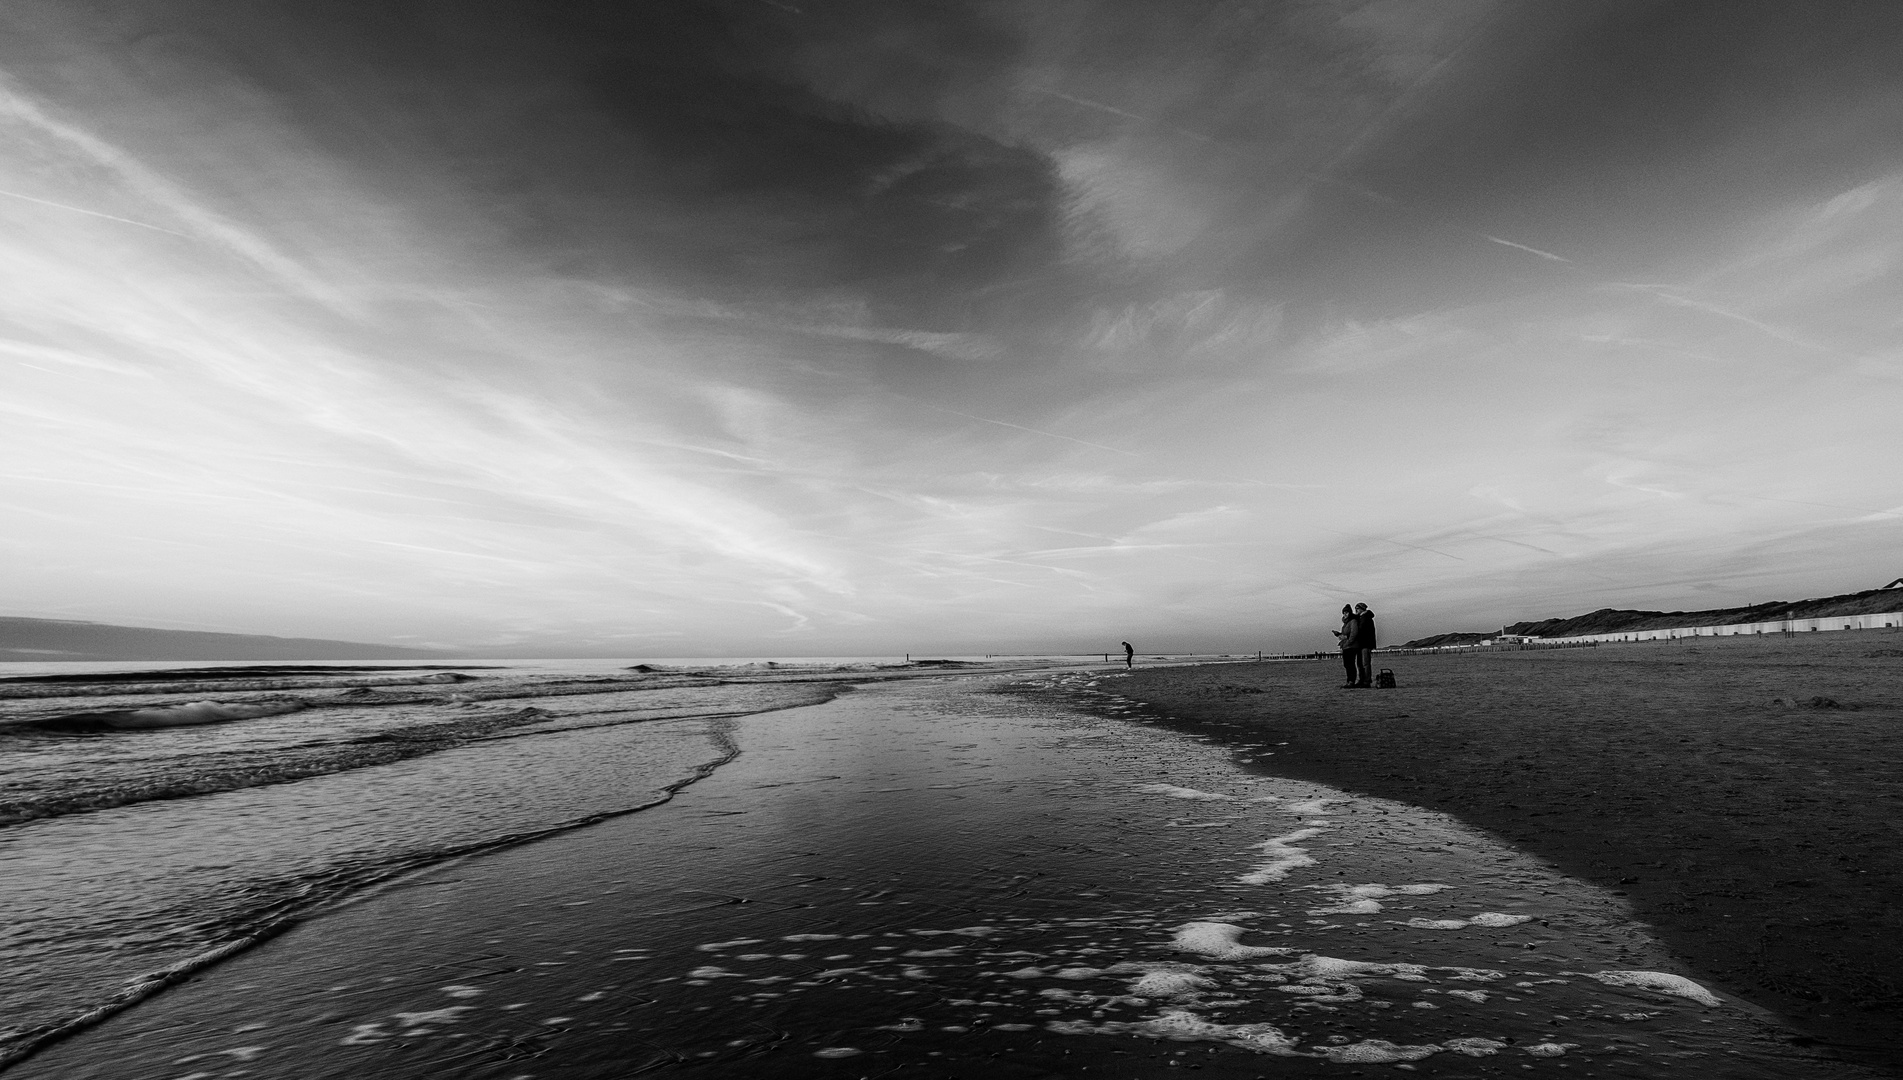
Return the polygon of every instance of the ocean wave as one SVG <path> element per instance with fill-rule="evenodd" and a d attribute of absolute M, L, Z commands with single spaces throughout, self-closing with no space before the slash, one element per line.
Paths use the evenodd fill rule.
<path fill-rule="evenodd" d="M 315 872 L 259 882 L 236 898 L 228 898 L 226 910 L 207 920 L 195 905 L 179 912 L 143 912 L 140 918 L 172 923 L 193 942 L 188 955 L 129 980 L 107 994 L 70 1004 L 63 1013 L 41 1016 L 0 1033 L 0 1071 L 28 1057 L 48 1045 L 90 1027 L 338 903 L 390 883 L 414 871 L 446 861 L 526 843 L 665 804 L 681 790 L 709 776 L 740 754 L 728 730 L 718 728 L 707 732 L 717 756 L 698 763 L 639 802 L 591 812 L 535 827 L 487 836 L 341 860 Z"/>
<path fill-rule="evenodd" d="M 638 710 L 619 700 L 612 707 L 555 710 L 534 705 L 473 715 L 443 716 L 402 724 L 412 700 L 370 701 L 365 694 L 347 699 L 348 705 L 392 713 L 396 723 L 324 741 L 313 739 L 289 746 L 279 743 L 208 753 L 176 752 L 128 761 L 110 760 L 108 746 L 98 756 L 68 762 L 64 770 L 15 768 L 0 783 L 0 827 L 67 815 L 293 782 L 358 769 L 382 766 L 490 739 L 555 733 L 565 730 L 656 721 L 727 717 L 821 703 L 838 694 L 841 683 L 799 683 L 783 686 L 755 686 L 738 698 L 710 685 L 682 700 L 679 707 Z M 44 719 L 5 740 L 15 750 L 64 737 L 71 731 L 109 732 L 94 739 L 139 739 L 158 732 L 113 731 L 88 719 L 75 728 Z M 513 701 L 565 699 L 625 692 L 626 687 L 517 686 Z M 279 702 L 274 711 L 252 713 L 259 718 L 310 708 L 311 737 L 326 735 L 322 706 L 340 703 L 319 701 Z M 168 730 L 167 735 L 188 736 L 206 733 Z M 462 707 L 479 708 L 484 702 L 457 702 Z M 264 708 L 262 703 L 228 708 Z"/>
<path fill-rule="evenodd" d="M 67 697 L 130 696 L 149 694 L 218 693 L 241 691 L 272 691 L 391 686 L 429 686 L 462 683 L 482 678 L 458 672 L 440 672 L 422 676 L 332 678 L 315 675 L 277 675 L 261 678 L 245 676 L 206 677 L 203 671 L 191 671 L 192 678 L 149 679 L 132 680 L 59 676 L 34 677 L 28 681 L 0 686 L 0 700 L 26 700 Z"/>
<path fill-rule="evenodd" d="M 138 730 L 190 726 L 277 715 L 303 710 L 309 706 L 300 699 L 230 703 L 206 700 L 171 706 L 68 714 L 31 722 L 33 726 L 44 730 L 74 732 L 93 732 L 109 730 Z"/>

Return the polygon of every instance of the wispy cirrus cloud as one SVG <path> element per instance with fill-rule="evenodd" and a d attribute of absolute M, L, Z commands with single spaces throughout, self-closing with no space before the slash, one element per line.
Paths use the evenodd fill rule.
<path fill-rule="evenodd" d="M 1367 598 L 1401 636 L 1595 606 L 1836 590 L 1893 550 L 1903 472 L 1881 452 L 1900 404 L 1891 283 L 1903 262 L 1895 163 L 1878 159 L 1887 98 L 1846 112 L 1845 79 L 1882 56 L 1887 38 L 1852 12 L 1807 17 L 1756 7 L 1715 36 L 1706 14 L 1652 26 L 1614 8 L 1537 13 L 1491 4 L 1264 7 L 1234 19 L 1190 6 L 874 6 L 856 20 L 814 19 L 771 5 L 496 4 L 469 13 L 395 0 L 389 20 L 268 0 L 218 11 L 164 1 L 116 10 L 112 40 L 89 6 L 25 0 L 1 14 L 0 297 L 0 493 L 15 513 L 0 573 L 17 612 L 335 637 L 720 653 L 1090 648 L 1108 627 L 1158 648 L 1313 647 L 1317 610 Z M 1739 65 L 1780 74 L 1745 87 L 1710 81 Z M 1828 69 L 1795 64 L 1792 41 L 1844 60 Z"/>

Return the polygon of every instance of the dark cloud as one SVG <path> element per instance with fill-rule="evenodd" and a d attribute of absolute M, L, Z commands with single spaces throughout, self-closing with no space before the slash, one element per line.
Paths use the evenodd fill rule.
<path fill-rule="evenodd" d="M 1426 205 L 1481 228 L 1506 228 L 1538 220 L 1544 234 L 1526 242 L 1571 249 L 1589 257 L 1616 249 L 1627 259 L 1655 257 L 1690 232 L 1721 229 L 1782 200 L 1839 193 L 1845 178 L 1896 166 L 1903 144 L 1869 136 L 1903 121 L 1895 61 L 1903 52 L 1903 6 L 1881 0 L 1805 5 L 1750 0 L 1630 1 L 1512 8 L 1459 56 L 1445 84 L 1378 152 L 1353 164 L 1358 178 L 1411 204 Z"/>
<path fill-rule="evenodd" d="M 268 112 L 382 190 L 498 257 L 530 261 L 560 274 L 674 290 L 715 299 L 859 303 L 870 321 L 940 330 L 966 329 L 995 286 L 1047 272 L 1058 252 L 1060 189 L 1046 157 L 934 117 L 930 99 L 954 66 L 1008 60 L 1010 43 L 961 5 L 801 4 L 587 0 L 495 2 L 380 0 L 374 3 L 128 4 L 100 6 L 93 24 L 135 84 L 193 97 L 208 126 L 231 122 L 234 108 Z M 889 113 L 835 99 L 809 85 L 798 69 L 830 57 L 859 89 L 882 84 Z"/>
<path fill-rule="evenodd" d="M 506 152 L 536 185 L 519 196 L 538 220 L 536 243 L 582 270 L 662 274 L 672 287 L 702 288 L 716 295 L 760 291 L 792 295 L 845 289 L 870 301 L 874 318 L 955 330 L 960 303 L 992 282 L 1034 271 L 1055 255 L 1057 188 L 1042 156 L 931 119 L 894 120 L 829 99 L 787 78 L 776 42 L 723 6 L 683 4 L 580 4 L 556 6 L 530 24 L 573 74 L 557 85 L 562 104 L 513 135 Z"/>
<path fill-rule="evenodd" d="M 1870 138 L 1903 115 L 1890 62 L 1903 42 L 1903 6 L 1849 1 L 1818 10 L 1774 3 L 1336 4 L 1227 2 L 1038 4 L 884 3 L 873 0 L 384 0 L 344 3 L 127 0 L 90 5 L 95 57 L 117 57 L 137 90 L 194 99 L 207 128 L 278 119 L 477 258 L 762 309 L 822 308 L 849 322 L 945 332 L 986 331 L 1042 358 L 1062 353 L 1111 312 L 1214 289 L 1286 307 L 1288 331 L 1539 290 L 1584 271 L 1635 272 L 1808 187 L 1826 190 L 1895 160 L 1895 141 Z M 1165 254 L 1132 254 L 1106 222 L 1080 213 L 1077 176 L 1060 181 L 1058 162 L 1080 147 L 1102 152 L 1105 190 L 1139 219 L 1167 201 L 1194 235 Z M 57 81 L 66 62 L 39 42 L 38 77 Z M 220 162 L 194 178 L 202 190 L 241 173 Z M 1491 236 L 1574 259 L 1568 265 L 1487 240 Z M 163 164 L 167 147 L 139 148 Z"/>

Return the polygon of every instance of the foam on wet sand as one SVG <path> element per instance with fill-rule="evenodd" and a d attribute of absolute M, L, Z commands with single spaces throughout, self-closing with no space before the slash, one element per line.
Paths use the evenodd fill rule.
<path fill-rule="evenodd" d="M 1239 942 L 1246 929 L 1231 922 L 1198 922 L 1185 923 L 1177 928 L 1170 945 L 1178 951 L 1193 953 L 1221 960 L 1250 959 L 1260 957 L 1285 955 L 1294 950 L 1286 947 L 1265 947 L 1243 946 Z"/>
<path fill-rule="evenodd" d="M 1321 833 L 1323 829 L 1312 827 L 1296 830 L 1264 841 L 1255 846 L 1267 858 L 1253 870 L 1237 879 L 1240 883 L 1251 885 L 1264 885 L 1283 880 L 1294 869 L 1315 865 L 1315 861 L 1304 848 L 1295 846 L 1296 842 L 1308 839 Z"/>
<path fill-rule="evenodd" d="M 1030 1031 L 1108 1042 L 1142 1040 L 1221 1047 L 1321 1063 L 1407 1065 L 1438 1054 L 1532 1058 L 1581 1047 L 1571 1016 L 1602 1017 L 1593 1024 L 1641 1024 L 1672 1009 L 1655 1003 L 1684 977 L 1613 967 L 1611 950 L 1591 946 L 1612 908 L 1574 909 L 1569 886 L 1503 851 L 1411 817 L 1406 808 L 1281 784 L 1263 801 L 1211 796 L 1234 782 L 1170 744 L 1170 784 L 1132 786 L 1124 776 L 1093 785 L 1071 738 L 1062 759 L 1081 782 L 1059 789 L 1042 779 L 1015 791 L 1061 792 L 1048 807 L 1032 808 L 1016 793 L 1008 799 L 1013 820 L 1034 809 L 1098 825 L 1083 843 L 1105 856 L 1091 876 L 1018 905 L 1010 897 L 1062 873 L 1061 853 L 1077 836 L 997 843 L 995 830 L 973 841 L 987 871 L 1009 849 L 993 893 L 956 892 L 936 877 L 896 893 L 897 868 L 921 877 L 940 867 L 866 859 L 869 878 L 838 877 L 822 865 L 788 904 L 718 904 L 718 890 L 703 892 L 705 920 L 674 946 L 629 957 L 627 930 L 602 943 L 598 973 L 590 978 L 582 950 L 603 908 L 567 916 L 546 957 L 513 955 L 447 983 L 439 965 L 427 985 L 435 997 L 364 1016 L 365 1029 L 329 1028 L 331 1042 L 544 1037 L 558 1011 L 573 1039 L 595 1022 L 612 1032 L 632 999 L 661 999 L 679 1017 L 707 1009 L 732 1031 L 805 1002 L 810 1015 L 792 1037 L 802 1060 L 925 1052 L 926 1046 L 975 1055 L 1017 1047 L 1007 1036 Z M 690 836 L 742 841 L 726 817 L 689 815 L 698 806 L 730 812 L 761 804 L 758 792 L 811 789 L 747 756 L 679 813 Z M 1590 978 L 1567 979 L 1547 955 L 1501 951 L 1487 934 L 1415 933 L 1411 918 L 1489 928 L 1550 920 L 1549 939 L 1566 939 L 1607 967 Z M 1169 798 L 1221 803 L 1258 836 L 1286 827 L 1290 808 L 1327 809 L 1335 825 L 1308 824 L 1252 845 L 1216 830 L 1164 833 Z M 870 807 L 912 805 L 922 786 L 865 782 L 854 776 L 838 783 Z M 958 850 L 957 802 L 943 801 L 929 831 L 934 853 Z M 807 849 L 805 832 L 756 849 L 773 862 Z M 751 859 L 724 887 L 745 891 L 765 860 Z M 593 893 L 571 887 L 552 894 L 550 912 Z M 1364 920 L 1369 904 L 1396 909 L 1390 919 Z M 1634 997 L 1656 1010 L 1626 1021 Z M 911 794 L 862 798 L 855 793 L 888 788 Z M 570 978 L 563 996 L 535 992 Z M 805 864 L 788 860 L 776 868 L 805 875 Z M 955 750 L 978 742 L 941 735 Z M 1107 728 L 1103 753 L 1121 752 Z M 734 822 L 759 830 L 764 814 Z M 1148 728 L 1130 747 L 1158 740 Z M 813 775 L 844 773 L 829 761 Z"/>
<path fill-rule="evenodd" d="M 1152 783 L 1138 786 L 1136 790 L 1148 793 L 1181 799 L 1203 801 L 1234 801 L 1236 796 L 1220 793 L 1213 793 L 1166 783 Z"/>
<path fill-rule="evenodd" d="M 1587 973 L 1589 977 L 1611 986 L 1632 987 L 1687 999 L 1709 1007 L 1716 1007 L 1722 1004 L 1721 1000 L 1700 985 L 1685 977 L 1663 972 L 1606 970 L 1594 973 Z"/>

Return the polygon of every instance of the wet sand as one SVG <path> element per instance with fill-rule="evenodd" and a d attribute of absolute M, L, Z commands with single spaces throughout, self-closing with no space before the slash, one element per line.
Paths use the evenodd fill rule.
<path fill-rule="evenodd" d="M 1029 680 L 963 679 L 867 687 L 825 704 L 729 720 L 738 757 L 660 807 L 417 873 L 312 920 L 21 1064 L 7 1079 L 283 1076 L 542 1080 L 639 1075 L 822 1077 L 1153 1077 L 1175 1067 L 1230 1078 L 1352 1076 L 1400 1065 L 1428 1076 L 1551 1075 L 1829 1080 L 1869 1075 L 1798 1046 L 1754 1009 L 1697 988 L 1608 891 L 1566 878 L 1438 813 L 1249 771 L 1233 750 L 1117 702 L 1094 675 L 1043 675 Z"/>
<path fill-rule="evenodd" d="M 1103 684 L 1172 716 L 1173 726 L 1272 754 L 1254 767 L 1447 812 L 1577 876 L 1624 894 L 1664 943 L 1713 984 L 1780 1014 L 1807 1035 L 1859 1058 L 1903 1072 L 1903 909 L 1903 632 L 1860 631 L 1758 639 L 1711 639 L 1562 650 L 1381 657 L 1400 680 L 1396 690 L 1341 690 L 1333 662 L 1225 665 L 1143 672 Z"/>

